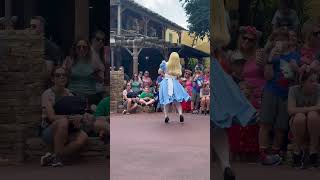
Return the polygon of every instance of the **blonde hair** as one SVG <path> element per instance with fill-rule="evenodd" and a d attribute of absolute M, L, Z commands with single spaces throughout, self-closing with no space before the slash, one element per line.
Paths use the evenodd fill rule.
<path fill-rule="evenodd" d="M 169 75 L 176 76 L 181 76 L 182 74 L 182 72 L 181 67 L 179 54 L 175 52 L 172 52 L 170 56 L 169 61 L 167 63 L 167 72 Z"/>

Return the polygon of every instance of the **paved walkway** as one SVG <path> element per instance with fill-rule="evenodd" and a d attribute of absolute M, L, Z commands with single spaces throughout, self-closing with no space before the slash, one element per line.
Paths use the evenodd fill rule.
<path fill-rule="evenodd" d="M 83 160 L 72 165 L 57 168 L 49 167 L 41 167 L 38 162 L 33 162 L 25 164 L 20 166 L 2 167 L 0 165 L 0 179 L 3 180 L 108 180 L 109 178 L 109 171 L 108 173 L 109 165 L 106 158 L 102 158 L 100 159 L 93 159 Z"/>
<path fill-rule="evenodd" d="M 287 180 L 319 180 L 320 178 L 320 169 L 310 169 L 306 170 L 296 169 L 288 166 L 282 165 L 284 166 L 263 166 L 259 164 L 255 164 L 251 163 L 252 164 L 244 163 L 234 163 L 233 166 L 234 169 L 237 177 L 235 178 L 238 180 Z M 214 168 L 214 171 L 213 180 L 222 180 L 221 178 L 221 174 L 219 173 L 217 168 Z"/>
<path fill-rule="evenodd" d="M 209 127 L 209 116 L 199 115 L 185 114 L 185 122 L 183 125 L 178 122 L 178 116 L 175 114 L 170 114 L 171 119 L 169 124 L 164 124 L 163 113 L 153 113 L 149 114 L 143 113 L 138 114 L 124 115 L 117 114 L 111 115 L 111 160 L 110 164 L 111 168 L 111 180 L 202 180 L 210 180 L 210 174 Z"/>

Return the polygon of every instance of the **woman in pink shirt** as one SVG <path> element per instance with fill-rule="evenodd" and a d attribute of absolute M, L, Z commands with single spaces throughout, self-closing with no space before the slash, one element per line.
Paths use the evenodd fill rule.
<path fill-rule="evenodd" d="M 238 50 L 247 61 L 244 66 L 243 72 L 243 76 L 244 80 L 248 85 L 252 93 L 250 101 L 255 108 L 259 111 L 261 103 L 261 98 L 263 90 L 265 84 L 264 73 L 264 62 L 261 56 L 262 54 L 260 50 L 257 50 L 257 46 L 260 33 L 255 27 L 248 26 L 246 27 L 240 27 L 240 34 L 238 42 Z M 231 152 L 238 155 L 245 156 L 245 158 L 251 158 L 256 156 L 259 152 L 259 145 L 258 141 L 259 127 L 258 125 L 251 125 L 244 127 L 238 126 L 234 126 L 229 129 L 229 138 L 230 142 Z"/>

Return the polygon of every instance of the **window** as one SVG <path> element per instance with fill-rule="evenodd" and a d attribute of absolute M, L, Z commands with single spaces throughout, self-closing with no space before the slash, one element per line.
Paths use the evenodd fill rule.
<path fill-rule="evenodd" d="M 173 42 L 173 38 L 172 33 L 169 33 L 169 42 L 173 43 L 171 42 Z"/>

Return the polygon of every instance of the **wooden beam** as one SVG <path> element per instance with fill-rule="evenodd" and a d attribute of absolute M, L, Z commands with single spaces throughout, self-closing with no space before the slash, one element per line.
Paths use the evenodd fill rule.
<path fill-rule="evenodd" d="M 84 38 L 84 39 L 88 39 L 89 37 L 89 4 L 88 0 L 75 0 L 75 39 Z"/>

